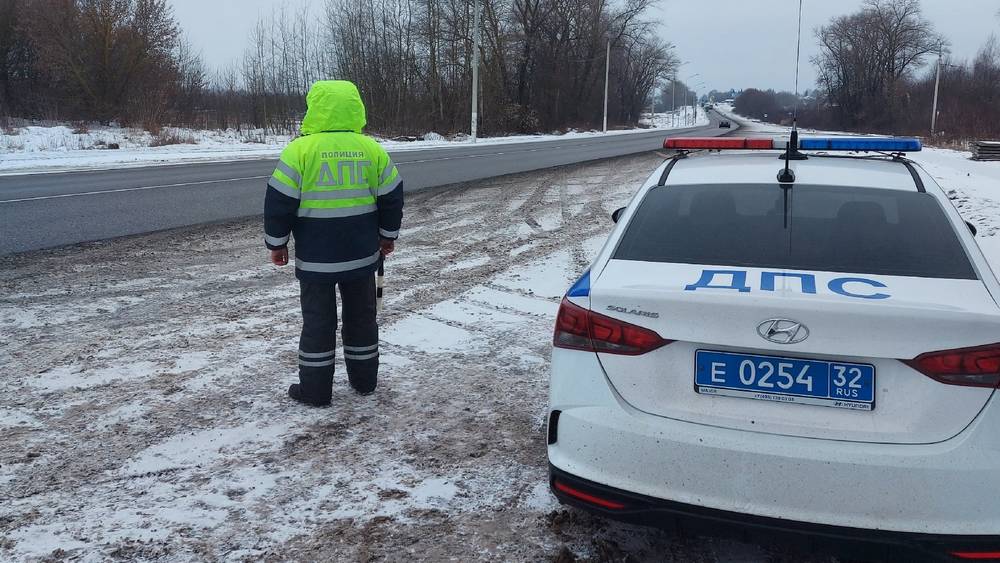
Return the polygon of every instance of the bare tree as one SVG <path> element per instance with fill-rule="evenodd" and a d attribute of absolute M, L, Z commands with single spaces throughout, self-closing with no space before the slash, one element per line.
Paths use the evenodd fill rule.
<path fill-rule="evenodd" d="M 820 54 L 813 59 L 819 70 L 819 82 L 826 90 L 846 125 L 876 127 L 894 122 L 897 113 L 900 88 L 922 64 L 927 55 L 943 49 L 946 41 L 934 31 L 931 23 L 922 17 L 919 0 L 867 0 L 862 10 L 854 14 L 838 17 L 815 32 L 822 48 Z"/>
<path fill-rule="evenodd" d="M 34 54 L 30 44 L 22 32 L 22 22 L 25 5 L 25 0 L 0 0 L 0 116 L 7 116 L 28 110 L 28 98 L 26 92 L 36 74 L 32 66 Z"/>
<path fill-rule="evenodd" d="M 207 115 L 200 111 L 204 103 L 204 94 L 208 85 L 207 72 L 200 53 L 195 51 L 187 39 L 183 38 L 178 43 L 175 59 L 177 74 L 177 80 L 172 96 L 171 104 L 175 109 L 175 117 L 178 122 L 189 124 L 202 128 L 208 128 L 209 124 Z"/>
<path fill-rule="evenodd" d="M 30 0 L 26 20 L 32 43 L 37 50 L 39 62 L 67 94 L 67 101 L 76 101 L 78 111 L 105 122 L 117 119 L 128 120 L 157 121 L 166 109 L 168 88 L 176 81 L 175 57 L 179 31 L 165 0 Z"/>

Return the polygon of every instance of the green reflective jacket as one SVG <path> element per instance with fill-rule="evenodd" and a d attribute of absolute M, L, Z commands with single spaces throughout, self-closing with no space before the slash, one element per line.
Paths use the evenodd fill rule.
<path fill-rule="evenodd" d="M 401 177 L 386 151 L 373 139 L 360 133 L 366 124 L 366 112 L 357 87 L 349 81 L 321 81 L 314 84 L 307 95 L 308 109 L 301 127 L 301 135 L 285 148 L 269 181 L 265 205 L 265 241 L 269 248 L 281 248 L 293 233 L 296 241 L 296 265 L 301 279 L 303 272 L 334 275 L 344 274 L 372 266 L 378 256 L 378 237 L 396 238 L 400 227 L 403 201 Z"/>
<path fill-rule="evenodd" d="M 277 180 L 301 191 L 300 217 L 331 217 L 344 216 L 351 212 L 338 210 L 373 211 L 379 193 L 395 187 L 398 171 L 392 166 L 388 155 L 377 142 L 360 133 L 366 123 L 365 108 L 355 84 L 347 81 L 321 81 L 314 84 L 307 96 L 308 109 L 301 128 L 302 136 L 291 143 L 281 155 L 281 162 L 285 167 L 279 166 L 274 175 Z"/>

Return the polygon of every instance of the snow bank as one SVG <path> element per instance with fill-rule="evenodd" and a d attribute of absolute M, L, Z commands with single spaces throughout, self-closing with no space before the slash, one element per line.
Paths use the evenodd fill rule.
<path fill-rule="evenodd" d="M 14 134 L 0 134 L 0 173 L 9 172 L 31 173 L 72 169 L 96 169 L 116 166 L 138 166 L 178 162 L 268 157 L 276 156 L 289 140 L 289 136 L 267 134 L 262 130 L 227 130 L 205 131 L 180 128 L 164 128 L 158 136 L 137 128 L 99 127 L 80 129 L 60 125 L 51 127 L 30 126 L 16 129 Z"/>
<path fill-rule="evenodd" d="M 267 134 L 262 130 L 237 130 L 210 131 L 179 128 L 164 128 L 159 137 L 141 129 L 112 127 L 96 127 L 89 129 L 77 129 L 64 125 L 50 127 L 33 126 L 16 129 L 13 134 L 0 134 L 0 174 L 16 174 L 143 166 L 166 164 L 264 158 L 275 158 L 293 136 Z M 679 108 L 674 117 L 669 114 L 655 114 L 652 120 L 644 119 L 645 129 L 602 132 L 597 131 L 557 133 L 546 135 L 519 135 L 479 138 L 477 143 L 484 145 L 593 137 L 597 136 L 631 134 L 651 128 L 665 129 L 691 127 L 691 113 L 686 122 L 683 110 Z M 436 132 L 428 132 L 418 141 L 379 140 L 386 149 L 394 152 L 453 146 L 472 142 L 467 135 L 457 135 L 447 138 Z M 709 121 L 703 110 L 697 107 L 698 115 L 694 126 L 707 125 Z M 183 142 L 156 147 L 158 139 Z M 118 145 L 119 149 L 109 149 L 110 145 Z"/>

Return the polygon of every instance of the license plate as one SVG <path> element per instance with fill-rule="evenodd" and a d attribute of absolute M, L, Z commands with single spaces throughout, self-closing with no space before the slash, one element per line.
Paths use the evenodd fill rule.
<path fill-rule="evenodd" d="M 806 404 L 867 411 L 874 410 L 875 370 L 873 365 L 850 363 L 698 350 L 695 363 L 695 389 L 698 393 L 791 403 Z"/>

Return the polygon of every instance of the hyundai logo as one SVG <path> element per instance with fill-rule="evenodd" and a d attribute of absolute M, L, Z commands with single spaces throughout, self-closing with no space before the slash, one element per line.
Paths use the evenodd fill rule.
<path fill-rule="evenodd" d="M 809 335 L 809 331 L 807 327 L 799 322 L 787 319 L 776 319 L 767 320 L 759 324 L 757 328 L 758 334 L 763 338 L 771 342 L 779 344 L 794 344 L 804 341 Z"/>

